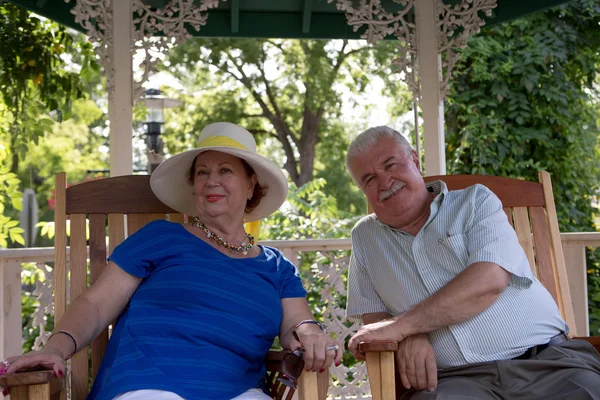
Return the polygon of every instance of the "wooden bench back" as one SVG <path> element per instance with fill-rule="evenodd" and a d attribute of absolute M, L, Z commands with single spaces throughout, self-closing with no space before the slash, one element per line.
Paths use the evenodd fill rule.
<path fill-rule="evenodd" d="M 425 181 L 441 180 L 445 182 L 449 190 L 459 190 L 475 184 L 483 184 L 498 196 L 502 203 L 509 222 L 513 227 L 529 261 L 532 272 L 552 295 L 559 307 L 561 314 L 570 327 L 573 334 L 577 332 L 568 281 L 550 177 L 547 172 L 541 171 L 539 175 L 539 182 L 534 182 L 516 179 L 492 176 L 476 175 L 450 175 L 425 177 Z"/>
<path fill-rule="evenodd" d="M 91 181 L 67 187 L 65 172 L 56 176 L 55 227 L 54 307 L 56 321 L 60 320 L 68 305 L 68 299 L 73 300 L 98 278 L 107 262 L 107 255 L 128 236 L 153 220 L 162 219 L 184 223 L 184 216 L 160 202 L 152 192 L 149 184 L 150 176 L 144 175 L 122 176 Z M 93 342 L 90 349 L 83 349 L 71 359 L 71 400 L 83 400 L 87 396 L 89 384 L 88 377 L 91 369 L 91 377 L 95 379 L 108 343 L 109 333 L 107 328 Z M 270 351 L 271 360 L 267 363 L 269 387 L 275 399 L 290 399 L 294 391 L 280 385 L 277 379 L 282 354 L 274 354 Z M 319 386 L 327 385 L 326 379 L 319 379 Z M 310 373 L 301 379 L 314 379 Z M 327 388 L 323 387 L 320 393 L 326 393 Z M 89 245 L 89 270 L 87 249 Z M 87 241 L 86 229 L 90 233 Z M 67 226 L 71 228 L 67 236 Z"/>

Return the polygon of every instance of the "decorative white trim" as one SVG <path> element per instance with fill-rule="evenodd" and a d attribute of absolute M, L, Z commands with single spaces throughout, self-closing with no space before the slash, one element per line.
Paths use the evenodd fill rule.
<path fill-rule="evenodd" d="M 323 315 L 329 333 L 335 334 L 338 340 L 343 340 L 352 336 L 360 327 L 359 323 L 355 322 L 348 326 L 349 321 L 346 317 L 345 304 L 338 304 L 340 298 L 345 298 L 347 294 L 344 276 L 348 269 L 349 251 L 320 251 L 316 253 L 323 257 L 311 267 L 316 276 L 321 278 L 326 282 L 321 292 L 321 300 L 320 304 L 324 306 Z M 328 394 L 328 398 L 345 399 L 361 399 L 370 398 L 371 393 L 366 364 L 358 361 L 351 369 L 342 364 L 338 367 L 329 368 L 331 378 Z"/>
<path fill-rule="evenodd" d="M 168 0 L 164 8 L 156 10 L 144 4 L 142 0 L 76 0 L 76 4 L 71 11 L 75 16 L 75 21 L 81 25 L 87 32 L 90 41 L 96 44 L 95 49 L 100 61 L 106 72 L 108 93 L 112 93 L 113 85 L 111 50 L 113 46 L 112 29 L 112 1 L 132 1 L 132 56 L 139 51 L 144 53 L 144 58 L 137 66 L 143 73 L 140 79 L 133 82 L 133 98 L 135 102 L 143 93 L 142 85 L 155 70 L 161 54 L 165 54 L 171 47 L 184 42 L 192 36 L 188 31 L 189 26 L 198 32 L 206 23 L 208 16 L 208 10 L 218 7 L 221 0 Z M 160 37 L 152 37 L 158 33 L 165 35 Z M 64 0 L 68 3 L 72 0 Z"/>
<path fill-rule="evenodd" d="M 481 13 L 488 17 L 492 16 L 492 11 L 497 5 L 497 0 L 460 0 L 462 1 L 453 7 L 444 3 L 443 1 L 438 1 L 437 6 L 437 12 L 439 16 L 440 35 L 438 37 L 438 52 L 443 55 L 442 60 L 442 71 L 443 75 L 440 90 L 444 98 L 447 91 L 448 82 L 451 76 L 451 72 L 460 57 L 457 50 L 467 46 L 469 38 L 480 31 L 481 27 L 485 25 L 485 20 L 480 17 Z"/>
<path fill-rule="evenodd" d="M 54 296 L 53 298 L 54 278 L 53 269 L 49 267 L 43 262 L 37 262 L 36 266 L 44 277 L 44 281 L 36 280 L 36 287 L 32 294 L 35 296 L 39 303 L 32 315 L 33 317 L 32 328 L 39 327 L 39 336 L 34 339 L 33 350 L 39 351 L 44 347 L 51 333 L 45 331 L 46 317 L 54 314 L 53 309 Z"/>
<path fill-rule="evenodd" d="M 360 37 L 371 43 L 381 40 L 390 35 L 396 36 L 399 40 L 400 57 L 392 61 L 404 75 L 404 79 L 418 99 L 420 92 L 420 86 L 417 67 L 416 74 L 412 74 L 411 60 L 410 53 L 416 59 L 417 51 L 416 26 L 412 18 L 414 11 L 416 0 L 395 0 L 402 8 L 395 13 L 386 10 L 380 0 L 361 0 L 355 8 L 353 0 L 335 0 L 338 10 L 345 12 L 350 26 L 356 31 L 366 24 L 366 30 Z M 497 5 L 497 0 L 462 0 L 454 6 L 448 5 L 442 0 L 437 0 L 438 24 L 438 53 L 442 54 L 443 72 L 440 88 L 442 99 L 446 96 L 448 82 L 452 69 L 459 58 L 457 50 L 466 46 L 469 38 L 478 31 L 486 22 L 480 15 L 491 16 L 492 11 Z M 327 0 L 329 4 L 334 0 Z"/>

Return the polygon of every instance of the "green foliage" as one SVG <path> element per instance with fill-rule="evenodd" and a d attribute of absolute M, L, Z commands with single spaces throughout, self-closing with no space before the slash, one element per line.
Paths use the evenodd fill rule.
<path fill-rule="evenodd" d="M 598 90 L 595 84 L 600 63 L 600 5 L 595 0 L 574 0 L 564 7 L 551 10 L 499 26 L 486 29 L 471 39 L 455 69 L 446 111 L 448 173 L 487 174 L 522 178 L 537 182 L 540 169 L 551 173 L 561 231 L 586 231 L 595 230 L 593 219 L 596 209 L 591 205 L 600 185 L 600 160 L 598 152 Z M 592 267 L 590 275 L 590 304 L 594 330 L 600 328 L 598 317 L 598 268 Z"/>
<path fill-rule="evenodd" d="M 62 57 L 73 44 L 72 38 L 63 27 L 48 21 L 43 21 L 21 8 L 3 2 L 0 6 L 0 98 L 6 106 L 7 118 L 10 122 L 8 145 L 12 157 L 11 172 L 17 172 L 19 158 L 25 155 L 29 141 L 37 143 L 38 139 L 53 127 L 54 121 L 46 115 L 46 111 L 54 111 L 61 118 L 68 118 L 70 100 L 81 96 L 79 76 L 75 72 L 66 70 L 66 62 Z"/>
<path fill-rule="evenodd" d="M 8 241 L 21 244 L 25 243 L 24 239 L 22 235 L 23 229 L 19 227 L 19 221 L 11 219 L 9 216 L 5 215 L 5 204 L 8 203 L 15 210 L 20 210 L 22 206 L 22 194 L 19 190 L 20 181 L 15 174 L 11 172 L 7 162 L 7 152 L 5 147 L 0 142 L 0 248 L 4 248 L 8 247 Z"/>
<path fill-rule="evenodd" d="M 344 150 L 329 141 L 346 137 L 348 128 L 339 123 L 342 108 L 350 95 L 366 91 L 374 77 L 378 76 L 387 82 L 386 88 L 394 93 L 398 111 L 407 109 L 408 92 L 403 84 L 391 78 L 389 61 L 397 49 L 387 41 L 377 46 L 369 46 L 362 42 L 309 40 L 288 40 L 196 39 L 174 48 L 165 64 L 170 73 L 179 79 L 186 92 L 183 96 L 185 115 L 175 116 L 168 128 L 169 137 L 165 142 L 170 154 L 181 150 L 182 144 L 193 145 L 200 130 L 209 123 L 217 121 L 229 121 L 245 126 L 256 136 L 259 143 L 269 139 L 277 142 L 282 154 L 282 166 L 288 173 L 291 181 L 300 186 L 312 180 L 316 170 L 324 171 L 332 166 L 340 177 L 343 164 L 331 164 L 329 154 L 317 149 L 325 141 L 329 142 L 322 149 L 336 148 L 338 159 Z M 343 186 L 341 192 L 356 195 L 349 180 L 345 177 L 339 181 L 328 179 L 328 194 Z M 342 203 L 349 208 L 351 201 L 345 199 Z"/>
<path fill-rule="evenodd" d="M 335 197 L 326 194 L 323 190 L 327 182 L 322 178 L 317 178 L 298 188 L 292 183 L 290 187 L 287 202 L 280 210 L 265 220 L 265 228 L 261 230 L 261 238 L 272 240 L 293 240 L 323 238 L 340 238 L 349 237 L 351 229 L 360 217 L 341 211 L 337 206 L 337 201 Z"/>

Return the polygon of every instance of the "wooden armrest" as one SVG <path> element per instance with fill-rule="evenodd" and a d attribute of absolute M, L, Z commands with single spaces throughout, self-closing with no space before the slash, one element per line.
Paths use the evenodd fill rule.
<path fill-rule="evenodd" d="M 593 345 L 597 351 L 598 350 L 600 353 L 600 336 L 594 336 L 590 337 L 573 337 L 573 339 L 585 340 L 586 341 Z"/>
<path fill-rule="evenodd" d="M 392 341 L 372 341 L 368 342 L 359 342 L 359 351 L 363 353 L 370 352 L 390 352 L 388 351 L 396 352 L 398 349 L 398 342 Z"/>
<path fill-rule="evenodd" d="M 64 386 L 64 377 L 59 378 L 55 376 L 54 371 L 50 370 L 44 370 L 40 371 L 22 372 L 0 376 L 0 386 L 5 387 L 27 386 L 43 384 L 50 384 L 55 391 L 61 390 Z"/>

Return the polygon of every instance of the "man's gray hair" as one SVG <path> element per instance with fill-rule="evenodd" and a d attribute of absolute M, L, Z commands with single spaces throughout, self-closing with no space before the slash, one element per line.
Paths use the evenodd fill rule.
<path fill-rule="evenodd" d="M 411 152 L 413 149 L 411 145 L 403 135 L 397 131 L 387 126 L 377 126 L 368 129 L 358 135 L 351 143 L 348 149 L 346 157 L 346 167 L 354 182 L 360 187 L 360 184 L 357 180 L 351 168 L 351 161 L 356 157 L 370 150 L 380 139 L 389 137 L 392 138 L 405 149 L 407 154 Z"/>

